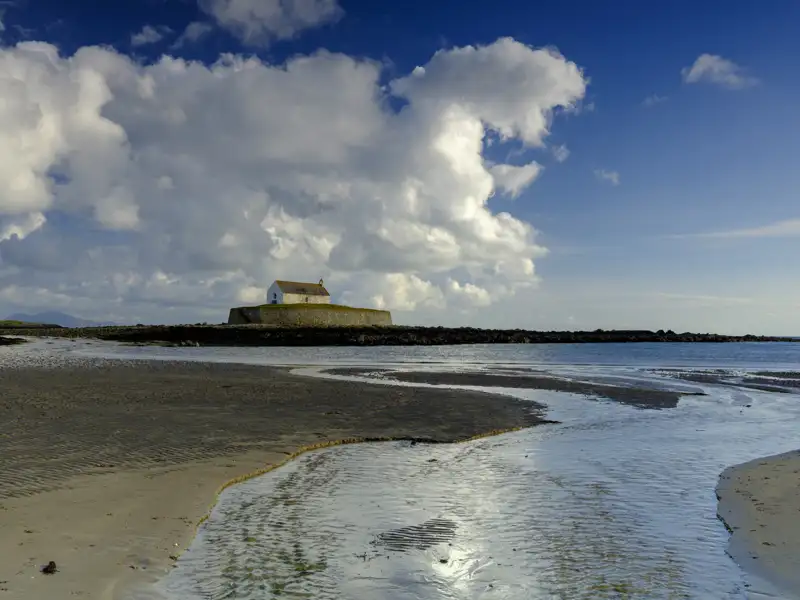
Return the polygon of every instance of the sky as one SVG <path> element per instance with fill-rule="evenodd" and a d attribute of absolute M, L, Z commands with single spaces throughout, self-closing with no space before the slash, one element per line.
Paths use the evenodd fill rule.
<path fill-rule="evenodd" d="M 336 303 L 391 309 L 396 323 L 547 329 L 633 329 L 800 335 L 800 168 L 800 121 L 796 109 L 800 83 L 800 3 L 789 0 L 758 3 L 747 0 L 643 2 L 638 0 L 552 2 L 455 0 L 387 2 L 352 0 L 0 0 L 0 314 L 57 310 L 94 320 L 134 323 L 223 322 L 231 306 L 259 304 L 273 279 L 324 280 Z"/>

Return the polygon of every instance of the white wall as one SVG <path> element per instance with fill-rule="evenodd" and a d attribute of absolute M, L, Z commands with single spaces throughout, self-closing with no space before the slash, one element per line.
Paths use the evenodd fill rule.
<path fill-rule="evenodd" d="M 289 293 L 283 295 L 283 303 L 288 304 L 297 304 L 301 303 L 318 304 L 330 304 L 330 296 L 311 295 L 299 294 L 287 294 Z"/>
<path fill-rule="evenodd" d="M 284 295 L 277 283 L 273 282 L 273 284 L 269 288 L 267 292 L 266 303 L 271 304 L 275 303 L 278 304 L 284 304 Z"/>
<path fill-rule="evenodd" d="M 284 294 L 277 284 L 274 281 L 267 291 L 266 300 L 266 304 L 298 304 L 302 303 L 325 304 L 330 304 L 331 301 L 330 296 L 326 296 L 299 294 Z"/>

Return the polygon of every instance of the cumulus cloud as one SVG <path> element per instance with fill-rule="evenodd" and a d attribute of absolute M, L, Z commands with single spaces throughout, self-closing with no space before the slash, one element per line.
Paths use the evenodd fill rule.
<path fill-rule="evenodd" d="M 144 66 L 108 48 L 86 47 L 65 58 L 51 44 L 28 42 L 0 50 L 0 221 L 0 287 L 7 301 L 27 295 L 33 301 L 133 307 L 181 306 L 197 311 L 256 301 L 273 278 L 326 279 L 337 300 L 401 310 L 482 306 L 536 283 L 535 261 L 547 252 L 537 244 L 534 226 L 507 213 L 492 213 L 487 202 L 496 189 L 514 195 L 537 177 L 539 165 L 498 165 L 485 160 L 483 140 L 489 132 L 541 146 L 557 110 L 570 110 L 584 95 L 586 82 L 578 67 L 553 51 L 534 49 L 507 38 L 493 44 L 442 51 L 410 74 L 383 85 L 381 63 L 322 51 L 274 65 L 249 56 L 223 55 L 212 65 L 168 57 Z M 401 111 L 390 110 L 389 93 L 406 103 Z"/>
<path fill-rule="evenodd" d="M 730 89 L 741 89 L 758 84 L 758 79 L 747 74 L 745 70 L 735 63 L 718 55 L 702 54 L 695 61 L 691 67 L 684 68 L 681 72 L 684 82 L 689 83 L 697 83 L 704 82 L 718 85 Z"/>
<path fill-rule="evenodd" d="M 134 46 L 140 46 L 157 43 L 163 39 L 167 34 L 171 33 L 171 28 L 164 26 L 154 27 L 150 25 L 145 25 L 141 32 L 131 35 L 131 44 Z"/>
<path fill-rule="evenodd" d="M 216 20 L 221 27 L 229 31 L 244 43 L 251 45 L 266 45 L 275 40 L 283 40 L 293 38 L 302 31 L 336 21 L 344 14 L 337 0 L 198 0 L 199 7 Z"/>
<path fill-rule="evenodd" d="M 618 172 L 614 171 L 610 171 L 605 169 L 595 169 L 594 172 L 596 178 L 603 181 L 607 181 L 615 186 L 619 185 L 620 181 L 620 177 Z"/>
<path fill-rule="evenodd" d="M 468 114 L 479 114 L 488 126 L 506 139 L 517 138 L 531 146 L 542 146 L 544 137 L 548 135 L 553 109 L 559 107 L 574 109 L 578 100 L 584 95 L 586 83 L 579 68 L 554 50 L 540 50 L 532 52 L 530 48 L 509 38 L 504 38 L 489 46 L 470 46 L 437 52 L 426 66 L 418 66 L 409 76 L 394 81 L 390 86 L 393 92 L 410 100 L 424 110 L 442 113 L 456 107 Z M 475 77 L 476 69 L 480 70 L 481 78 Z"/>
<path fill-rule="evenodd" d="M 507 193 L 514 199 L 538 177 L 542 169 L 541 165 L 535 162 L 520 166 L 515 166 L 507 164 L 492 165 L 489 170 L 493 177 L 496 187 Z"/>

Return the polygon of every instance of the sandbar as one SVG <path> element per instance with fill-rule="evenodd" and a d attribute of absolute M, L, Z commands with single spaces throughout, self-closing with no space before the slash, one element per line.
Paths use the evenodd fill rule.
<path fill-rule="evenodd" d="M 601 398 L 645 409 L 658 409 L 675 408 L 682 396 L 705 395 L 701 392 L 692 392 L 612 385 L 597 382 L 581 381 L 560 377 L 541 371 L 535 373 L 521 375 L 486 373 L 459 372 L 401 371 L 371 369 L 350 367 L 329 369 L 328 373 L 341 375 L 362 376 L 368 373 L 386 380 L 410 383 L 420 383 L 438 386 L 467 386 L 532 389 L 577 394 L 592 398 Z"/>
<path fill-rule="evenodd" d="M 800 598 L 800 450 L 752 461 L 726 469 L 721 475 L 717 489 L 718 505 L 718 515 L 731 533 L 729 554 L 743 568 L 787 597 Z M 762 585 L 754 582 L 754 587 Z"/>

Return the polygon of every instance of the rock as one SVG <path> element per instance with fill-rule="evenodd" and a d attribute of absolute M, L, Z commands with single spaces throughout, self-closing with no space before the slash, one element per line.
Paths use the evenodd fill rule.
<path fill-rule="evenodd" d="M 51 561 L 46 565 L 41 568 L 41 572 L 48 575 L 55 574 L 57 571 L 57 566 L 55 562 Z"/>
<path fill-rule="evenodd" d="M 760 336 L 723 336 L 705 333 L 676 333 L 671 330 L 664 331 L 632 330 L 554 331 L 506 330 L 477 329 L 472 327 L 454 328 L 419 326 L 340 326 L 318 327 L 246 325 L 147 326 L 140 325 L 135 327 L 128 326 L 60 329 L 25 330 L 25 335 L 92 338 L 136 344 L 194 347 L 201 346 L 308 346 L 355 345 L 368 346 L 531 343 L 695 342 L 796 341 L 791 339 Z M 9 343 L 10 338 L 0 339 L 0 344 Z M 0 335 L 10 333 L 0 326 Z"/>

